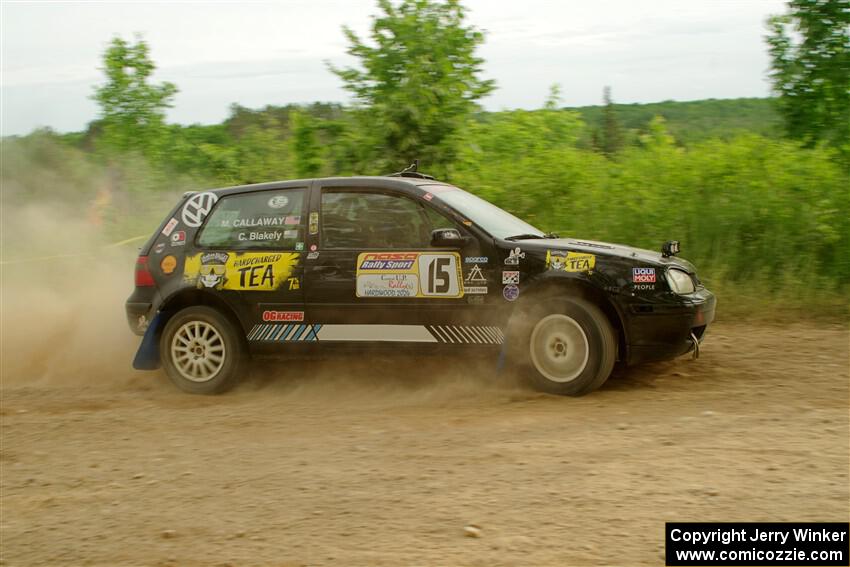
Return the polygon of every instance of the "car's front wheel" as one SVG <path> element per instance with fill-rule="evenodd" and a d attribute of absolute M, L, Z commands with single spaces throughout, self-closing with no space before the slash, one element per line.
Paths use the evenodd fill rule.
<path fill-rule="evenodd" d="M 244 343 L 229 320 L 216 310 L 205 306 L 194 306 L 178 311 L 167 323 L 160 339 L 160 352 L 164 368 L 170 379 L 180 388 L 186 392 L 200 394 L 214 394 L 224 392 L 234 386 L 246 362 L 246 355 Z"/>
<path fill-rule="evenodd" d="M 616 358 L 616 337 L 608 319 L 597 306 L 582 299 L 570 298 L 548 302 L 547 306 L 534 309 L 525 315 L 520 335 L 522 342 L 525 373 L 536 388 L 546 392 L 563 395 L 578 396 L 591 392 L 601 386 L 611 374 Z"/>

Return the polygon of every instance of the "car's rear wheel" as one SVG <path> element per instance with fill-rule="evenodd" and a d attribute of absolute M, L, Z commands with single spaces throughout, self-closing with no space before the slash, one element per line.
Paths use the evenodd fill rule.
<path fill-rule="evenodd" d="M 520 334 L 524 373 L 535 387 L 546 392 L 563 395 L 578 396 L 591 392 L 601 386 L 611 374 L 616 358 L 616 337 L 608 319 L 597 306 L 582 299 L 570 298 L 548 302 L 546 307 L 537 307 L 524 315 Z"/>
<path fill-rule="evenodd" d="M 241 374 L 247 358 L 244 343 L 231 322 L 219 312 L 207 306 L 195 306 L 181 310 L 168 321 L 160 340 L 160 353 L 165 370 L 172 382 L 186 392 L 200 394 L 214 394 L 223 392 L 233 387 Z"/>

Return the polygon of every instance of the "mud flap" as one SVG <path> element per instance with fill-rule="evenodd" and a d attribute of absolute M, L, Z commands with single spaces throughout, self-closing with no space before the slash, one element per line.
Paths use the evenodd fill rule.
<path fill-rule="evenodd" d="M 133 361 L 133 368 L 137 370 L 157 370 L 160 366 L 159 338 L 160 330 L 165 324 L 169 316 L 160 312 L 157 312 L 147 329 L 142 339 L 141 343 Z"/>

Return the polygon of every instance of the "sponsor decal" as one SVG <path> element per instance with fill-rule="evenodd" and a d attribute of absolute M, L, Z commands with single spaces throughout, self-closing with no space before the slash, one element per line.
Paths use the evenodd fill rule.
<path fill-rule="evenodd" d="M 464 285 L 464 293 L 468 295 L 482 295 L 488 293 L 488 288 L 485 286 L 468 286 Z"/>
<path fill-rule="evenodd" d="M 299 216 L 286 216 L 284 219 L 284 224 L 287 225 L 296 225 L 300 224 L 301 217 Z"/>
<path fill-rule="evenodd" d="M 465 286 L 467 284 L 486 283 L 487 281 L 479 265 L 474 265 L 470 270 L 467 275 L 464 281 Z"/>
<path fill-rule="evenodd" d="M 287 322 L 291 321 L 300 322 L 304 321 L 304 311 L 279 311 L 267 310 L 262 312 L 262 319 L 264 322 L 285 321 Z"/>
<path fill-rule="evenodd" d="M 227 262 L 230 256 L 228 253 L 216 252 L 201 254 L 186 259 L 186 265 L 184 269 L 184 277 L 189 280 L 194 272 L 195 276 L 196 286 L 199 288 L 221 289 L 224 282 Z M 189 264 L 194 262 L 197 257 L 198 266 L 196 270 Z"/>
<path fill-rule="evenodd" d="M 184 277 L 188 282 L 195 283 L 198 288 L 212 288 L 222 290 L 247 291 L 272 291 L 280 288 L 287 283 L 300 259 L 300 254 L 296 252 L 276 253 L 256 252 L 232 253 L 222 252 L 211 252 L 187 257 L 185 262 Z"/>
<path fill-rule="evenodd" d="M 166 237 L 170 236 L 172 232 L 179 222 L 176 218 L 172 217 L 166 224 L 163 229 L 161 233 Z"/>
<path fill-rule="evenodd" d="M 318 226 L 319 218 L 317 212 L 311 212 L 309 215 L 309 234 L 313 235 L 318 234 L 319 229 Z"/>
<path fill-rule="evenodd" d="M 520 275 L 520 271 L 502 271 L 502 284 L 519 284 Z"/>
<path fill-rule="evenodd" d="M 426 193 L 423 198 L 428 201 L 430 201 L 433 199 L 433 195 L 430 193 Z"/>
<path fill-rule="evenodd" d="M 503 297 L 508 301 L 514 301 L 518 298 L 519 294 L 519 289 L 517 285 L 510 284 L 504 286 L 503 291 Z"/>
<path fill-rule="evenodd" d="M 237 235 L 238 241 L 279 241 L 283 237 L 285 233 L 280 231 L 269 231 L 257 232 L 254 231 L 250 232 L 242 232 Z"/>
<path fill-rule="evenodd" d="M 504 265 L 519 265 L 521 259 L 525 259 L 526 253 L 521 251 L 519 247 L 514 248 L 516 249 L 511 250 L 508 256 L 504 261 Z"/>
<path fill-rule="evenodd" d="M 289 202 L 288 196 L 283 195 L 275 195 L 268 200 L 267 205 L 271 208 L 275 209 L 279 209 L 285 207 Z"/>
<path fill-rule="evenodd" d="M 285 216 L 270 216 L 268 217 L 246 218 L 223 218 L 221 221 L 221 226 L 237 228 L 273 227 L 283 226 L 285 223 Z"/>
<path fill-rule="evenodd" d="M 142 330 L 146 330 L 149 325 L 149 320 L 148 322 L 146 315 L 142 315 L 138 317 L 137 322 L 137 329 Z"/>
<path fill-rule="evenodd" d="M 173 247 L 180 246 L 184 246 L 186 241 L 186 236 L 185 231 L 177 231 L 173 233 L 170 237 L 171 246 Z"/>
<path fill-rule="evenodd" d="M 656 279 L 655 268 L 632 268 L 632 281 L 635 283 L 655 283 Z"/>
<path fill-rule="evenodd" d="M 296 230 L 285 230 L 283 234 L 284 239 L 292 240 L 293 239 L 297 239 L 298 237 L 298 231 Z"/>
<path fill-rule="evenodd" d="M 357 280 L 356 293 L 357 297 L 408 297 L 429 298 L 433 297 L 454 298 L 463 297 L 464 292 L 460 267 L 460 255 L 455 253 L 409 252 L 370 252 L 359 254 L 357 261 Z"/>
<path fill-rule="evenodd" d="M 172 255 L 167 255 L 162 259 L 160 263 L 160 267 L 164 275 L 171 275 L 175 270 L 177 266 L 177 259 Z"/>
<path fill-rule="evenodd" d="M 315 252 L 317 250 L 317 246 L 316 244 L 312 244 L 310 247 L 310 251 L 313 252 Z"/>
<path fill-rule="evenodd" d="M 358 258 L 358 263 L 357 272 L 377 270 L 384 271 L 407 270 L 411 269 L 418 257 L 420 253 L 362 253 Z"/>
<path fill-rule="evenodd" d="M 300 282 L 298 278 L 296 277 L 291 277 L 287 279 L 287 280 L 289 287 L 287 288 L 291 291 L 298 290 L 300 289 Z"/>
<path fill-rule="evenodd" d="M 595 257 L 593 254 L 558 251 L 547 251 L 546 266 L 549 269 L 570 272 L 588 272 L 593 270 L 595 266 Z"/>
<path fill-rule="evenodd" d="M 154 253 L 158 254 L 162 253 L 165 247 L 165 243 L 158 243 L 154 248 Z"/>
<path fill-rule="evenodd" d="M 314 260 L 319 258 L 319 252 L 317 251 L 312 251 L 308 253 L 307 258 L 309 260 Z"/>
<path fill-rule="evenodd" d="M 488 257 L 478 256 L 480 257 L 468 257 L 464 258 L 464 263 L 469 264 L 469 263 L 476 264 L 482 263 L 484 264 L 488 263 Z"/>
<path fill-rule="evenodd" d="M 416 274 L 364 274 L 357 277 L 357 297 L 416 297 L 419 291 L 419 280 Z"/>
<path fill-rule="evenodd" d="M 484 298 L 479 295 L 468 295 L 467 300 L 468 304 L 480 305 L 484 303 Z M 468 289 L 464 291 L 468 294 L 470 293 Z"/>
<path fill-rule="evenodd" d="M 463 292 L 477 294 L 487 293 L 487 279 L 481 270 L 481 266 L 476 265 L 472 265 L 472 269 L 468 271 L 463 281 Z"/>
<path fill-rule="evenodd" d="M 644 291 L 651 290 L 655 289 L 655 284 L 634 284 L 633 289 L 636 290 Z"/>
<path fill-rule="evenodd" d="M 303 251 L 304 249 L 304 243 L 302 242 L 297 242 L 295 245 L 295 250 L 298 251 Z"/>
<path fill-rule="evenodd" d="M 218 199 L 216 194 L 209 192 L 204 192 L 192 196 L 185 204 L 182 210 L 181 216 L 183 223 L 190 227 L 196 228 L 200 226 L 204 219 L 214 206 Z"/>

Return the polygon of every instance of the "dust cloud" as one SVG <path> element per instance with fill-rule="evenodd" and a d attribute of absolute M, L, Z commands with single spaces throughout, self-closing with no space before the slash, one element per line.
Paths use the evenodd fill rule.
<path fill-rule="evenodd" d="M 3 208 L 2 276 L 2 386 L 57 386 L 124 385 L 132 376 L 130 362 L 139 339 L 130 333 L 124 318 L 123 303 L 132 290 L 134 260 L 140 240 L 124 246 L 111 246 L 101 227 L 92 224 L 84 215 L 71 212 L 63 205 L 30 204 Z"/>

